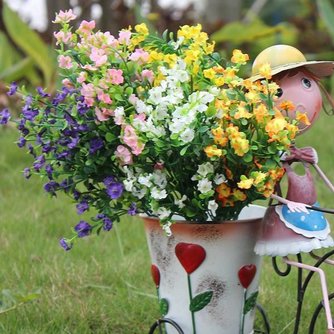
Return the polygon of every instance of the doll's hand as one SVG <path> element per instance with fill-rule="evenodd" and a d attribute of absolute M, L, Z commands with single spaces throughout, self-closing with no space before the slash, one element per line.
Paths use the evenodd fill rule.
<path fill-rule="evenodd" d="M 307 214 L 309 214 L 309 212 L 307 208 L 307 205 L 303 203 L 298 202 L 288 201 L 287 205 L 288 209 L 292 212 L 303 212 Z"/>

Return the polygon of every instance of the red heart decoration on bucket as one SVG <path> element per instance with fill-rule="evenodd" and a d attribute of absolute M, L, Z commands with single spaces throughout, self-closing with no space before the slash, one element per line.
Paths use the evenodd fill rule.
<path fill-rule="evenodd" d="M 178 243 L 175 248 L 175 253 L 181 264 L 184 268 L 187 273 L 189 274 L 193 272 L 201 265 L 204 260 L 206 256 L 206 252 L 204 248 L 201 246 L 196 244 L 186 243 Z"/>
<path fill-rule="evenodd" d="M 157 288 L 158 286 L 159 288 L 160 282 L 160 273 L 159 269 L 156 265 L 152 264 L 151 267 L 151 274 L 154 282 Z"/>
<path fill-rule="evenodd" d="M 251 264 L 243 266 L 239 269 L 238 274 L 239 280 L 242 286 L 246 289 L 247 289 L 253 280 L 255 276 L 257 268 L 256 269 L 256 265 L 252 264 Z"/>

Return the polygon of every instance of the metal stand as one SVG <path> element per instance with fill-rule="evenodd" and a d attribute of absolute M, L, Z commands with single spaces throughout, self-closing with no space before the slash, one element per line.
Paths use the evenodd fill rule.
<path fill-rule="evenodd" d="M 301 318 L 302 309 L 305 293 L 310 282 L 315 273 L 319 273 L 322 285 L 323 299 L 319 303 L 316 308 L 311 319 L 308 333 L 311 334 L 315 333 L 315 325 L 321 310 L 324 309 L 326 313 L 328 325 L 328 329 L 327 333 L 334 333 L 332 319 L 330 314 L 329 303 L 334 297 L 334 294 L 328 294 L 327 287 L 323 273 L 323 271 L 319 268 L 324 262 L 330 265 L 334 265 L 334 261 L 328 259 L 334 254 L 334 250 L 331 250 L 321 257 L 316 255 L 312 252 L 309 254 L 318 261 L 313 266 L 309 266 L 303 263 L 301 254 L 297 254 L 297 261 L 291 261 L 287 258 L 283 258 L 283 262 L 287 265 L 284 271 L 278 268 L 276 256 L 272 258 L 273 267 L 276 273 L 280 276 L 287 276 L 291 271 L 291 266 L 297 267 L 298 271 L 297 282 L 297 304 L 296 315 L 293 334 L 298 334 Z M 303 281 L 303 269 L 310 270 Z"/>

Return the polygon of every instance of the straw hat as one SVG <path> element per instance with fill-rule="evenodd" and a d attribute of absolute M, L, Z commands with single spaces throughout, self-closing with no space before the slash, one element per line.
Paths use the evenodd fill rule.
<path fill-rule="evenodd" d="M 297 48 L 287 45 L 274 45 L 263 50 L 255 59 L 252 68 L 252 75 L 249 80 L 255 81 L 264 77 L 259 74 L 259 70 L 263 64 L 269 63 L 271 67 L 272 71 L 272 75 L 278 74 L 278 73 L 292 69 L 304 66 L 313 74 L 317 77 L 321 77 L 328 76 L 332 74 L 334 70 L 334 61 L 307 61 L 305 57 Z"/>

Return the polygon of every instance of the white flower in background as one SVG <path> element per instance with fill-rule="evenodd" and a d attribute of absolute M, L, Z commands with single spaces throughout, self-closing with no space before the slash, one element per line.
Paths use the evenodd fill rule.
<path fill-rule="evenodd" d="M 215 200 L 212 200 L 208 202 L 208 209 L 210 213 L 211 211 L 212 216 L 216 216 L 216 210 L 218 209 L 218 205 Z"/>
<path fill-rule="evenodd" d="M 219 88 L 215 86 L 211 86 L 209 89 L 209 93 L 215 96 L 216 96 L 220 93 L 220 89 Z"/>
<path fill-rule="evenodd" d="M 205 178 L 201 180 L 199 180 L 197 187 L 199 191 L 203 194 L 204 194 L 212 190 L 212 182 L 210 181 L 206 178 Z"/>
<path fill-rule="evenodd" d="M 214 180 L 213 180 L 216 185 L 219 185 L 226 181 L 226 177 L 222 174 L 216 174 L 214 178 Z"/>
<path fill-rule="evenodd" d="M 117 107 L 114 111 L 114 120 L 117 125 L 119 125 L 123 124 L 124 120 L 124 114 L 125 116 L 124 108 L 122 107 Z"/>
<path fill-rule="evenodd" d="M 160 121 L 165 119 L 169 117 L 168 111 L 168 107 L 167 104 L 163 103 L 162 103 L 158 105 L 157 105 L 155 109 L 154 109 L 152 113 L 155 120 Z"/>
<path fill-rule="evenodd" d="M 150 114 L 153 108 L 151 107 L 153 106 L 147 105 L 141 100 L 139 98 L 135 103 L 135 108 L 138 113 L 141 114 L 141 113 Z"/>
<path fill-rule="evenodd" d="M 207 175 L 212 173 L 214 172 L 214 168 L 212 164 L 209 162 L 208 162 L 201 164 L 198 168 L 197 173 L 203 177 L 207 176 Z"/>
<path fill-rule="evenodd" d="M 187 199 L 187 197 L 188 196 L 184 195 L 180 198 L 182 199 L 176 199 L 175 198 L 174 203 L 179 209 L 183 209 L 181 208 L 185 207 L 184 201 L 188 200 Z"/>
<path fill-rule="evenodd" d="M 177 50 L 182 44 L 184 40 L 184 36 L 180 36 L 177 40 L 176 42 L 172 42 L 172 44 L 174 48 L 174 50 Z"/>
<path fill-rule="evenodd" d="M 187 128 L 186 130 L 182 131 L 180 137 L 181 141 L 185 142 L 183 143 L 188 143 L 192 141 L 194 139 L 195 133 L 193 129 Z"/>
<path fill-rule="evenodd" d="M 144 188 L 138 189 L 139 188 L 135 188 L 132 190 L 132 194 L 136 197 L 140 199 L 146 196 L 147 190 L 147 189 L 145 186 Z"/>
<path fill-rule="evenodd" d="M 138 184 L 139 182 L 140 184 L 145 186 L 149 188 L 152 186 L 151 178 L 151 174 L 150 174 L 146 176 L 143 175 L 139 176 L 138 180 Z"/>
<path fill-rule="evenodd" d="M 151 195 L 154 199 L 158 200 L 166 198 L 168 194 L 167 193 L 165 189 L 162 189 L 157 187 L 153 187 L 151 190 Z"/>
<path fill-rule="evenodd" d="M 123 181 L 124 187 L 126 191 L 132 192 L 134 188 L 134 182 L 137 180 L 134 178 L 130 178 L 132 179 L 128 179 Z"/>

